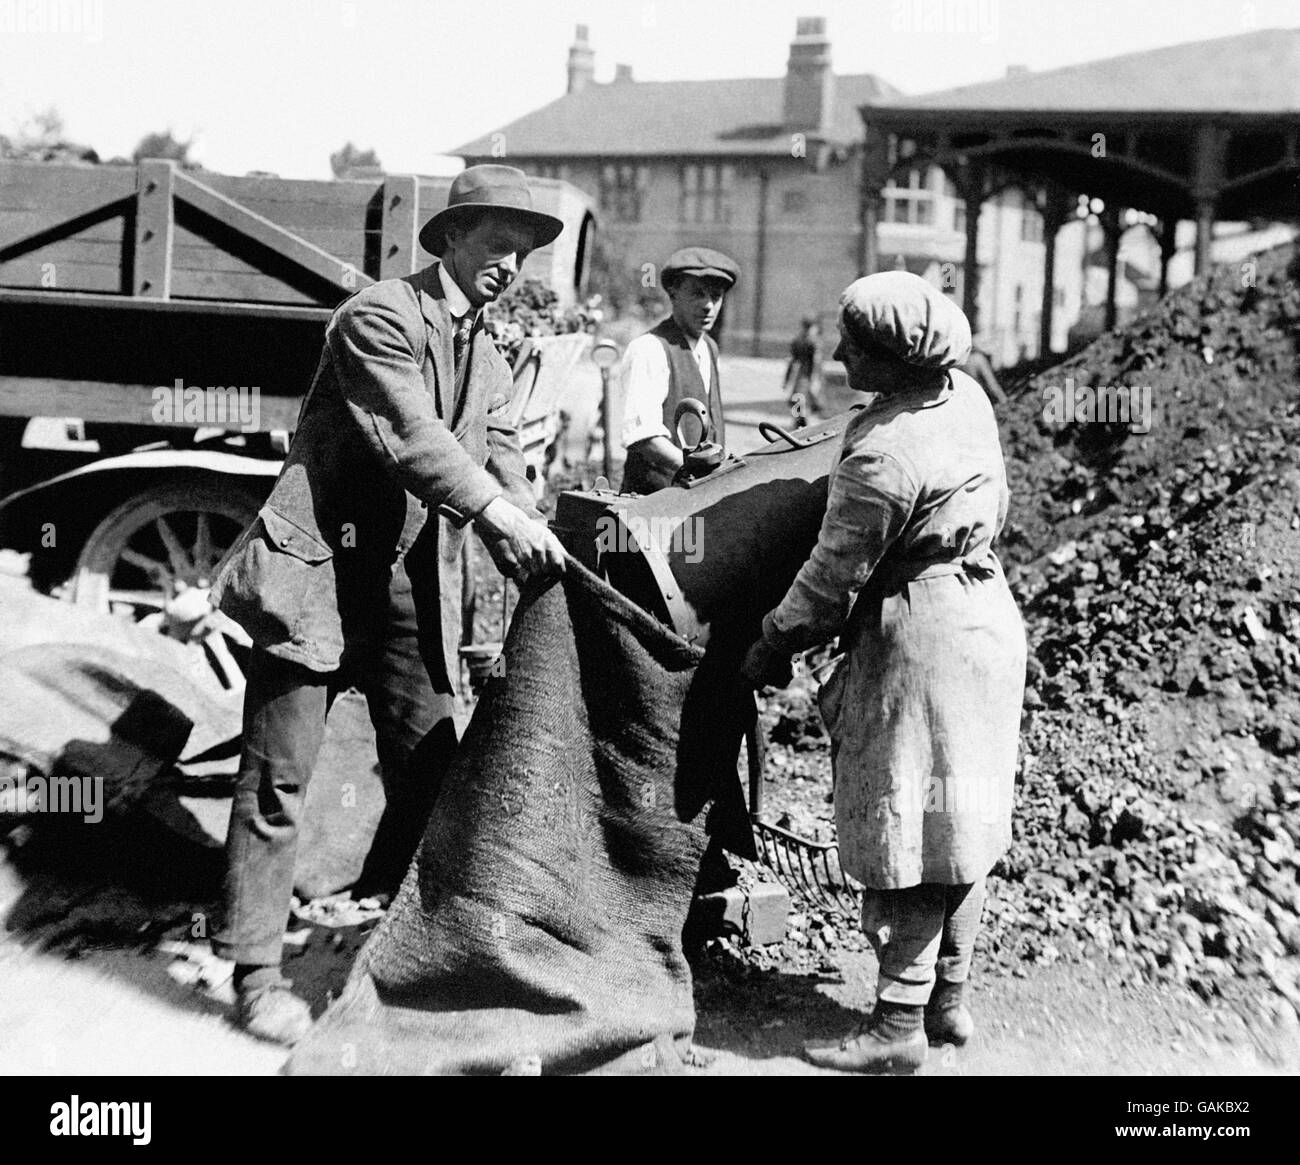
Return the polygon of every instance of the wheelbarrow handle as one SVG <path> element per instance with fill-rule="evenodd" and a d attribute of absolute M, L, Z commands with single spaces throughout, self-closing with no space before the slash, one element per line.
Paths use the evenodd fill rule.
<path fill-rule="evenodd" d="M 751 820 L 757 820 L 761 817 L 762 807 L 765 760 L 765 742 L 759 728 L 759 720 L 757 698 L 755 694 L 753 715 L 747 719 L 745 731 L 749 786 L 749 805 Z"/>

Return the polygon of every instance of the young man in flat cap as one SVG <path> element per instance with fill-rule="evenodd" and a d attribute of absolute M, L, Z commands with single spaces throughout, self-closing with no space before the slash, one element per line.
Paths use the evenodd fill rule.
<path fill-rule="evenodd" d="M 718 348 L 710 333 L 717 321 L 726 293 L 736 282 L 740 268 L 722 252 L 702 247 L 690 247 L 675 251 L 661 271 L 661 285 L 671 301 L 672 315 L 647 333 L 629 344 L 625 354 L 622 377 L 625 408 L 622 436 L 627 452 L 622 486 L 625 492 L 650 493 L 669 485 L 684 461 L 674 426 L 675 412 L 680 401 L 692 396 L 705 404 L 712 430 L 712 440 L 725 447 L 725 429 L 718 371 Z"/>
<path fill-rule="evenodd" d="M 441 260 L 408 277 L 380 281 L 355 294 L 335 311 L 286 461 L 266 504 L 229 554 L 212 591 L 212 601 L 247 630 L 253 641 L 244 707 L 243 749 L 228 838 L 224 917 L 212 938 L 216 953 L 236 962 L 237 1023 L 264 1039 L 291 1044 L 307 1030 L 311 1014 L 280 974 L 281 942 L 289 911 L 299 824 L 331 699 L 352 684 L 364 691 L 376 730 L 388 804 L 371 852 L 370 878 L 392 888 L 408 867 L 457 742 L 451 717 L 461 622 L 461 549 L 472 522 L 502 573 L 521 582 L 564 568 L 564 551 L 537 514 L 517 433 L 507 418 L 513 377 L 483 327 L 482 308 L 508 288 L 528 253 L 559 235 L 561 221 L 533 210 L 524 174 L 508 166 L 484 165 L 464 170 L 452 183 L 447 207 L 424 226 L 419 242 Z"/>

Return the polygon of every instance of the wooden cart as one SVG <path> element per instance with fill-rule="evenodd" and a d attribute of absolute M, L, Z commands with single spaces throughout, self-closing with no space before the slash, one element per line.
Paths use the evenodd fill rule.
<path fill-rule="evenodd" d="M 177 595 L 205 589 L 218 559 L 266 498 L 319 356 L 325 324 L 338 301 L 375 280 L 408 274 L 431 261 L 417 246 L 417 229 L 445 203 L 450 179 L 392 175 L 363 180 L 306 181 L 188 171 L 166 160 L 147 160 L 134 167 L 0 162 L 0 541 L 31 554 L 35 581 L 99 609 L 129 609 L 141 617 L 192 613 L 195 593 L 178 606 Z M 596 222 L 589 198 L 564 181 L 532 181 L 535 206 L 564 220 L 566 228 L 555 242 L 529 255 L 520 277 L 542 279 L 567 306 L 582 294 Z M 528 342 L 517 361 L 515 406 L 531 468 L 541 481 L 563 381 L 584 349 L 583 335 Z M 257 418 L 177 415 L 162 387 L 257 388 Z M 32 418 L 61 418 L 74 439 L 60 449 L 37 449 L 22 440 Z"/>

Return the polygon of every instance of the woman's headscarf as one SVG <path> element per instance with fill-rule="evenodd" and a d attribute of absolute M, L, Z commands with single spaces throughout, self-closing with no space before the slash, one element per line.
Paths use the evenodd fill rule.
<path fill-rule="evenodd" d="M 840 299 L 840 319 L 845 332 L 861 347 L 879 346 L 915 367 L 940 370 L 960 366 L 969 356 L 972 344 L 970 326 L 963 312 L 954 302 L 919 276 L 903 271 L 890 271 L 859 278 L 845 290 Z"/>

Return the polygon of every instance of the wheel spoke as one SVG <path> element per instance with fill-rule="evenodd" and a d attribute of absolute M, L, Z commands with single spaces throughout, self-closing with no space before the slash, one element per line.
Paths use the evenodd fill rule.
<path fill-rule="evenodd" d="M 107 599 L 109 604 L 120 603 L 138 607 L 143 606 L 156 610 L 162 610 L 164 603 L 164 595 L 158 591 L 143 591 L 115 588 L 107 591 Z"/>
<path fill-rule="evenodd" d="M 123 549 L 120 556 L 121 560 L 134 566 L 145 572 L 152 579 L 160 581 L 166 578 L 169 572 L 167 564 L 128 547 Z"/>
<path fill-rule="evenodd" d="M 217 630 L 204 637 L 203 644 L 224 687 L 235 690 L 242 690 L 244 686 L 244 675 L 228 646 L 223 635 Z"/>
<path fill-rule="evenodd" d="M 197 511 L 196 530 L 193 552 L 193 559 L 195 567 L 200 575 L 207 575 L 215 564 L 216 559 L 210 534 L 209 515 L 206 510 Z"/>
<path fill-rule="evenodd" d="M 167 550 L 170 561 L 173 576 L 178 579 L 184 579 L 193 568 L 181 543 L 165 517 L 158 517 L 154 524 Z"/>
<path fill-rule="evenodd" d="M 228 616 L 219 610 L 214 610 L 209 617 L 211 625 L 215 631 L 242 647 L 249 649 L 252 645 L 252 640 L 247 631 Z"/>

